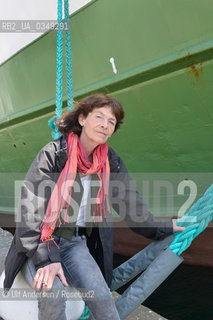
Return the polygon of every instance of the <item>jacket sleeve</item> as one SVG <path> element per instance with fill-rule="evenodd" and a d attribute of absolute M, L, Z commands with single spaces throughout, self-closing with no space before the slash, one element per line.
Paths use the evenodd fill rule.
<path fill-rule="evenodd" d="M 112 200 L 112 206 L 115 211 L 126 221 L 128 225 L 133 231 L 137 233 L 153 240 L 163 239 L 165 237 L 173 233 L 173 228 L 172 219 L 155 219 L 152 214 L 148 211 L 147 206 L 138 192 L 135 185 L 128 172 L 121 158 L 117 154 L 113 162 L 111 170 L 111 180 L 113 181 L 113 185 L 111 190 Z"/>
<path fill-rule="evenodd" d="M 56 177 L 54 173 L 55 169 L 55 147 L 52 141 L 41 150 L 32 164 L 26 176 L 21 189 L 21 195 L 19 201 L 18 209 L 16 217 L 16 233 L 15 237 L 16 241 L 16 247 L 18 251 L 24 253 L 33 260 L 36 269 L 43 267 L 51 263 L 61 261 L 60 257 L 59 250 L 52 241 L 49 241 L 49 250 L 46 242 L 40 242 L 40 238 L 41 232 L 40 227 L 44 217 L 49 199 L 54 186 Z"/>

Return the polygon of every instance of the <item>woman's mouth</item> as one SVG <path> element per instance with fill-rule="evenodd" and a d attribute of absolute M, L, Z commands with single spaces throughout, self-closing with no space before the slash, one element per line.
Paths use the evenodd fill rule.
<path fill-rule="evenodd" d="M 106 133 L 100 132 L 96 132 L 104 136 L 106 136 Z"/>

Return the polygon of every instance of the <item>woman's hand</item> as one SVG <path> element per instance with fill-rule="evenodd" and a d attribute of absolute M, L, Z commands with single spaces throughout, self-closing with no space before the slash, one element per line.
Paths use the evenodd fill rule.
<path fill-rule="evenodd" d="M 181 232 L 185 230 L 185 227 L 183 227 L 177 226 L 177 221 L 180 219 L 172 219 L 173 225 L 173 234 L 175 232 L 179 232 L 177 231 Z"/>
<path fill-rule="evenodd" d="M 36 274 L 34 278 L 33 288 L 36 290 L 40 290 L 43 285 L 44 290 L 47 291 L 51 289 L 56 275 L 59 276 L 59 277 L 61 281 L 64 286 L 68 286 L 62 267 L 60 262 L 56 262 L 58 263 L 53 263 L 46 266 L 38 269 Z"/>

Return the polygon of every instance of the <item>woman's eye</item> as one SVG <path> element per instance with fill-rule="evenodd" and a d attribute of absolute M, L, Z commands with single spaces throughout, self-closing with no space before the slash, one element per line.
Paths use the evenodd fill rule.
<path fill-rule="evenodd" d="M 109 123 L 114 126 L 116 124 L 112 121 L 109 122 Z"/>

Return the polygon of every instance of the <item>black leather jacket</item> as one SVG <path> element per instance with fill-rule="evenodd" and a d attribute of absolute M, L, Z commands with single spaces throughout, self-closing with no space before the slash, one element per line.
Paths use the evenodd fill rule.
<path fill-rule="evenodd" d="M 16 232 L 6 259 L 5 266 L 5 276 L 4 287 L 9 288 L 11 287 L 15 277 L 20 270 L 27 257 L 31 257 L 37 270 L 51 263 L 61 261 L 60 252 L 53 242 L 49 240 L 49 251 L 46 242 L 40 243 L 40 227 L 42 220 L 42 216 L 41 212 L 45 213 L 51 191 L 42 196 L 38 195 L 37 190 L 40 183 L 50 180 L 57 181 L 59 175 L 65 165 L 67 158 L 67 146 L 65 137 L 52 141 L 42 148 L 33 162 L 26 176 L 21 192 L 18 213 L 20 220 L 16 225 Z M 124 217 L 127 223 L 133 231 L 146 237 L 154 240 L 161 239 L 173 233 L 172 220 L 167 220 L 157 221 L 148 211 L 141 197 L 135 189 L 131 179 L 123 162 L 113 149 L 109 148 L 108 156 L 110 165 L 110 182 L 114 181 L 114 188 L 111 193 L 112 197 L 117 201 L 111 205 L 115 210 Z M 108 211 L 107 217 L 98 227 L 98 238 L 95 239 L 100 243 L 97 247 L 100 251 L 99 257 L 102 257 L 101 262 L 101 268 L 107 283 L 110 287 L 112 277 L 113 257 L 113 235 L 112 220 Z M 29 196 L 33 195 L 32 206 L 25 206 Z M 121 182 L 124 187 L 122 192 L 117 188 L 115 181 Z M 116 203 L 119 198 L 124 205 L 121 213 L 118 205 Z M 132 204 L 133 198 L 136 202 L 136 206 Z M 138 217 L 136 223 L 134 217 Z M 21 202 L 24 201 L 25 205 Z"/>

